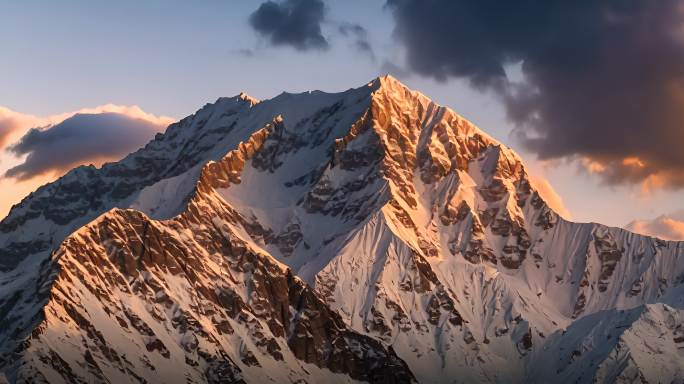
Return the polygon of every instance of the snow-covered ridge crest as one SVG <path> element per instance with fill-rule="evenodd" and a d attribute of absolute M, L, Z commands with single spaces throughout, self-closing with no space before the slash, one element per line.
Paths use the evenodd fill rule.
<path fill-rule="evenodd" d="M 390 77 L 381 77 L 362 87 L 333 95 L 317 91 L 287 95 L 256 103 L 239 95 L 208 105 L 114 169 L 126 182 L 127 193 L 108 212 L 68 210 L 79 219 L 58 225 L 30 200 L 3 228 L 4 241 L 26 257 L 1 277 L 7 293 L 0 297 L 0 321 L 17 325 L 0 332 L 1 345 L 20 346 L 14 359 L 0 361 L 0 368 L 13 381 L 38 373 L 49 379 L 76 377 L 91 381 L 154 379 L 160 370 L 210 383 L 217 374 L 248 382 L 263 380 L 379 380 L 383 363 L 392 365 L 396 381 L 440 382 L 457 376 L 467 382 L 586 381 L 612 382 L 642 377 L 650 381 L 681 379 L 682 355 L 674 354 L 684 342 L 680 294 L 684 286 L 684 244 L 667 242 L 600 225 L 571 223 L 553 212 L 533 188 L 520 157 L 448 108 L 442 107 Z M 18 247 L 31 238 L 27 231 L 40 215 L 55 247 L 51 257 Z M 137 170 L 149 161 L 160 163 L 157 182 Z M 73 190 L 71 197 L 89 193 L 63 182 L 50 191 Z M 81 169 L 71 180 L 100 177 L 97 170 Z M 659 329 L 664 336 L 654 351 L 649 340 Z M 322 324 L 335 330 L 334 334 L 317 333 Z M 323 358 L 322 350 L 333 351 L 335 358 Z M 66 345 L 55 340 L 81 340 Z M 64 196 L 51 201 L 59 207 Z"/>
<path fill-rule="evenodd" d="M 260 100 L 249 95 L 245 92 L 239 92 L 241 93 L 237 96 L 241 99 L 245 101 L 247 101 L 253 106 L 259 103 L 261 101 Z"/>
<path fill-rule="evenodd" d="M 348 329 L 337 314 L 325 306 L 313 291 L 253 241 L 254 226 L 217 195 L 216 189 L 237 181 L 246 161 L 253 159 L 283 120 L 278 116 L 218 161 L 210 161 L 202 168 L 195 191 L 181 214 L 169 220 L 157 221 L 136 210 L 114 208 L 68 236 L 57 250 L 43 272 L 47 293 L 35 298 L 34 311 L 44 308 L 31 316 L 31 327 L 16 330 L 27 339 L 14 348 L 13 356 L 3 355 L 7 375 L 12 381 L 65 382 L 86 380 L 126 382 L 140 380 L 173 382 L 180 376 L 203 382 L 261 382 L 265 380 L 308 380 L 339 382 L 362 381 L 379 382 L 389 375 L 402 382 L 413 382 L 413 377 L 403 361 L 379 342 Z M 54 339 L 83 338 L 82 346 L 55 343 Z"/>

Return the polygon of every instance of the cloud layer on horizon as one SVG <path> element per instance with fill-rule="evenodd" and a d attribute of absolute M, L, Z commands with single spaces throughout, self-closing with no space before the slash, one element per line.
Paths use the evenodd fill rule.
<path fill-rule="evenodd" d="M 117 159 L 145 144 L 155 133 L 161 131 L 175 120 L 169 117 L 153 115 L 145 112 L 137 106 L 124 106 L 112 104 L 93 107 L 46 117 L 39 117 L 14 111 L 0 106 L 0 153 L 4 153 L 3 160 L 0 164 L 0 177 L 12 177 L 17 180 L 26 180 L 40 175 L 57 176 L 74 166 Z M 93 116 L 88 127 L 80 123 L 77 130 L 73 124 L 75 115 L 86 115 Z M 111 148 L 106 148 L 106 143 L 112 144 Z M 116 122 L 123 124 L 117 127 Z"/>
<path fill-rule="evenodd" d="M 145 120 L 157 125 L 163 126 L 167 126 L 176 120 L 166 116 L 157 116 L 146 112 L 136 105 L 128 106 L 112 104 L 105 104 L 92 108 L 85 108 L 75 111 L 62 113 L 45 117 L 40 117 L 15 111 L 0 105 L 0 151 L 4 150 L 10 144 L 21 137 L 31 128 L 45 127 L 57 124 L 77 114 L 119 113 L 133 118 Z"/>
<path fill-rule="evenodd" d="M 26 180 L 38 176 L 49 174 L 60 174 L 78 165 L 116 160 L 142 146 L 166 126 L 112 111 L 94 114 L 77 114 L 57 124 L 44 129 L 32 128 L 17 142 L 9 146 L 7 150 L 18 157 L 24 157 L 23 162 L 7 170 L 4 177 Z"/>
<path fill-rule="evenodd" d="M 677 0 L 649 1 L 628 0 L 572 1 L 553 0 L 542 2 L 527 0 L 507 2 L 456 0 L 388 0 L 387 4 L 396 22 L 394 36 L 406 49 L 407 70 L 442 81 L 452 78 L 467 78 L 474 87 L 501 95 L 509 117 L 517 126 L 515 134 L 528 148 L 542 159 L 570 158 L 578 160 L 609 184 L 642 183 L 647 187 L 684 188 L 684 153 L 677 144 L 684 142 L 684 5 Z M 506 68 L 521 62 L 524 81 L 514 82 L 506 76 Z"/>
<path fill-rule="evenodd" d="M 646 235 L 658 237 L 665 240 L 684 240 L 684 210 L 667 215 L 663 215 L 651 220 L 635 220 L 628 224 L 625 228 L 630 231 Z"/>

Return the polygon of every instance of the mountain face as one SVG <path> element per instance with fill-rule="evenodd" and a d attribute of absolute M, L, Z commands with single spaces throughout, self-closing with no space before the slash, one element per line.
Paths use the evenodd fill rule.
<path fill-rule="evenodd" d="M 531 184 L 520 157 L 448 108 L 442 107 L 390 77 L 381 77 L 359 88 L 332 94 L 317 91 L 282 95 L 260 102 L 245 95 L 218 100 L 170 127 L 143 148 L 120 161 L 99 168 L 80 167 L 26 197 L 0 224 L 0 371 L 10 383 L 151 382 L 177 383 L 348 382 L 394 383 L 515 382 L 684 382 L 684 242 L 668 242 L 593 223 L 571 223 L 550 209 Z"/>

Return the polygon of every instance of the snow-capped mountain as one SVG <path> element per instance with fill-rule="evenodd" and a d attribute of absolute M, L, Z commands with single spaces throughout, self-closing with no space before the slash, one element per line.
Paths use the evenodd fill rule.
<path fill-rule="evenodd" d="M 0 370 L 9 382 L 218 382 L 380 382 L 385 383 L 526 382 L 684 382 L 684 242 L 668 242 L 601 225 L 568 222 L 551 210 L 531 184 L 523 162 L 515 153 L 449 109 L 387 76 L 342 93 L 283 94 L 262 102 L 243 95 L 218 100 L 168 128 L 144 148 L 103 168 L 79 167 L 27 197 L 0 224 Z"/>

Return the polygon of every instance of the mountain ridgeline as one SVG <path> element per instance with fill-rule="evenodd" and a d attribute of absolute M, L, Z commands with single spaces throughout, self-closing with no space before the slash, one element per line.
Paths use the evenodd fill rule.
<path fill-rule="evenodd" d="M 450 109 L 438 105 L 387 75 L 342 93 L 307 92 L 258 101 L 246 95 L 220 99 L 173 125 L 143 148 L 116 163 L 74 169 L 60 179 L 38 189 L 13 208 L 0 227 L 0 371 L 9 383 L 353 383 L 483 383 L 564 382 L 632 383 L 684 382 L 684 242 L 665 241 L 598 224 L 568 222 L 551 209 L 535 189 L 520 157 Z"/>

